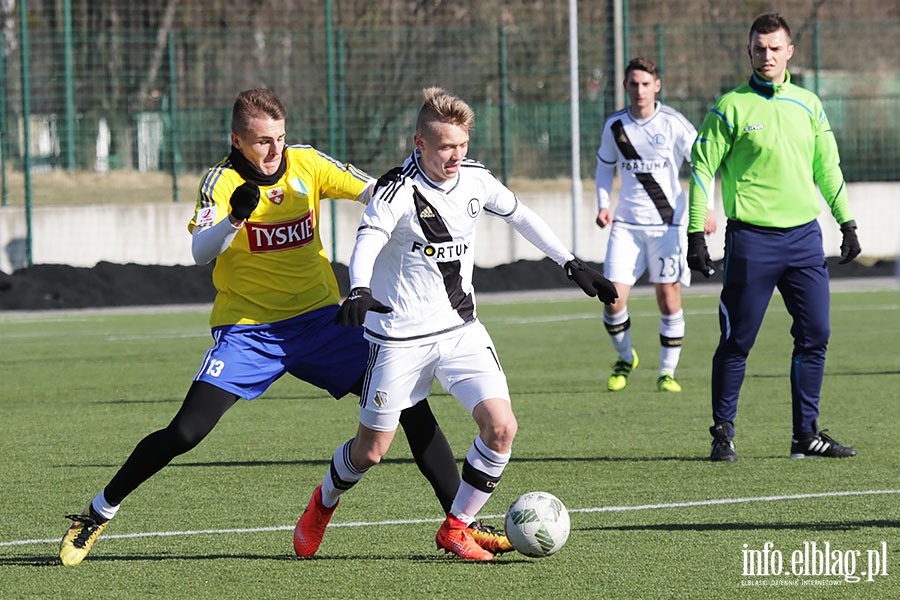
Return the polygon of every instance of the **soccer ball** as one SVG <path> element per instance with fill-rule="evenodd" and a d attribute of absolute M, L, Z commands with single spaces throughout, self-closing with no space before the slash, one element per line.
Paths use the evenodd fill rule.
<path fill-rule="evenodd" d="M 566 508 L 560 500 L 551 494 L 544 492 L 530 492 L 519 497 L 508 509 L 505 516 L 505 532 L 511 544 L 519 552 L 530 557 L 545 557 L 553 554 L 562 548 L 568 539 L 570 528 L 570 519 Z"/>

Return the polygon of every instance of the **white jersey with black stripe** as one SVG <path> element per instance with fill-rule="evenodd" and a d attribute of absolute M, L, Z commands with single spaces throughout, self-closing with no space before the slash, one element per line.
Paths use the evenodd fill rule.
<path fill-rule="evenodd" d="M 658 103 L 653 115 L 645 119 L 636 119 L 627 108 L 612 114 L 605 122 L 599 147 L 596 180 L 598 209 L 608 208 L 615 170 L 618 165 L 621 182 L 621 189 L 613 220 L 620 223 L 635 225 L 686 225 L 687 211 L 687 195 L 679 179 L 679 170 L 684 163 L 690 163 L 691 147 L 697 135 L 696 129 L 682 114 L 670 107 Z"/>
<path fill-rule="evenodd" d="M 502 218 L 561 266 L 573 256 L 541 218 L 521 203 L 516 196 L 479 163 L 469 159 L 464 160 L 455 179 L 440 183 L 431 181 L 420 168 L 418 149 L 404 162 L 400 180 L 378 189 L 362 218 L 350 264 L 351 287 L 370 287 L 374 298 L 391 307 L 393 312 L 385 314 L 369 312 L 365 319 L 366 339 L 385 345 L 415 345 L 453 335 L 477 319 L 473 285 L 474 249 L 477 220 L 485 214 Z"/>

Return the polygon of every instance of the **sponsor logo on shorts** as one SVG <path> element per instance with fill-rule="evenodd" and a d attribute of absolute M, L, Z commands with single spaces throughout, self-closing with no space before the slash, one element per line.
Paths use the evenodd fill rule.
<path fill-rule="evenodd" d="M 250 250 L 254 253 L 272 252 L 302 247 L 312 242 L 314 238 L 314 231 L 312 214 L 311 212 L 295 220 L 278 223 L 263 223 L 245 222 Z"/>

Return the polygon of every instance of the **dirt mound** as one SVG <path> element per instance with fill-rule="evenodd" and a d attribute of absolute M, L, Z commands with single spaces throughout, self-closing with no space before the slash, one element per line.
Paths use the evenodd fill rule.
<path fill-rule="evenodd" d="M 11 275 L 0 272 L 0 310 L 34 310 L 121 306 L 211 303 L 216 293 L 211 281 L 212 266 L 169 266 L 102 263 L 92 268 L 85 268 L 62 265 L 37 265 L 17 271 Z M 548 259 L 538 261 L 520 261 L 487 269 L 476 267 L 473 277 L 476 290 L 483 292 L 517 291 L 564 288 L 572 285 L 561 268 Z M 894 275 L 894 261 L 880 261 L 869 267 L 856 263 L 837 266 L 836 260 L 828 259 L 832 277 L 889 277 Z M 342 293 L 348 293 L 348 267 L 337 263 L 333 265 Z M 720 279 L 721 268 L 713 280 Z M 591 264 L 600 270 L 601 265 Z"/>

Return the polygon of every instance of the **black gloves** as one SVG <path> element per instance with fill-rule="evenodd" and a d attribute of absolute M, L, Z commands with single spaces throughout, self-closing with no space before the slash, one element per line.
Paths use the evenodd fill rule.
<path fill-rule="evenodd" d="M 854 219 L 841 224 L 840 229 L 843 237 L 842 242 L 840 247 L 841 257 L 839 264 L 845 264 L 850 262 L 856 258 L 861 252 L 861 247 L 856 232 L 857 226 Z"/>
<path fill-rule="evenodd" d="M 247 181 L 234 190 L 230 198 L 231 214 L 234 218 L 240 221 L 246 220 L 256 208 L 260 199 L 260 190 L 256 183 L 251 181 Z"/>
<path fill-rule="evenodd" d="M 370 310 L 382 314 L 392 312 L 391 308 L 382 304 L 372 296 L 370 288 L 364 287 L 358 287 L 352 289 L 346 299 L 340 307 L 334 319 L 334 324 L 339 324 L 345 327 L 350 326 L 356 327 L 364 323 L 366 313 Z"/>
<path fill-rule="evenodd" d="M 607 304 L 611 303 L 619 296 L 612 282 L 605 278 L 596 270 L 586 265 L 578 258 L 574 258 L 566 263 L 564 266 L 568 279 L 573 280 L 588 296 L 593 297 L 597 296 L 602 303 Z"/>
<path fill-rule="evenodd" d="M 688 241 L 687 262 L 690 269 L 698 271 L 707 279 L 716 273 L 709 255 L 704 232 L 699 231 L 687 234 Z"/>

